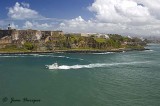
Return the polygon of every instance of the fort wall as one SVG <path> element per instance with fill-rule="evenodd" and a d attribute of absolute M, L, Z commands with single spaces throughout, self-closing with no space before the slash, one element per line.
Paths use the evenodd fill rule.
<path fill-rule="evenodd" d="M 12 40 L 24 39 L 30 36 L 31 37 L 33 37 L 30 39 L 35 40 L 45 39 L 49 36 L 60 35 L 64 35 L 63 31 L 42 31 L 29 29 L 27 30 L 20 30 L 13 29 L 9 30 L 0 30 L 0 39 L 6 36 L 11 36 L 12 38 Z"/>

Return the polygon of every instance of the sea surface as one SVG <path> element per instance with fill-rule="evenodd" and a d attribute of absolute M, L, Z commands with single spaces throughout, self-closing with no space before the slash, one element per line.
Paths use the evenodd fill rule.
<path fill-rule="evenodd" d="M 9 55 L 0 54 L 0 106 L 160 106 L 160 45 L 156 44 L 150 44 L 145 48 L 149 48 L 151 50 L 141 51 L 136 51 L 117 53 L 108 52 L 104 53 L 76 54 L 65 54 L 61 53 L 57 54 L 20 54 Z M 33 103 L 33 100 L 39 100 L 39 102 Z M 11 103 L 11 99 L 18 100 Z M 24 97 L 25 98 L 31 101 L 24 101 Z M 54 63 L 59 64 L 55 67 Z"/>

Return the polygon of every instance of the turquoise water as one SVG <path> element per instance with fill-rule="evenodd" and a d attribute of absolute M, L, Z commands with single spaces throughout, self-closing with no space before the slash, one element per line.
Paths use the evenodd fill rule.
<path fill-rule="evenodd" d="M 152 49 L 145 51 L 137 51 L 118 53 L 90 54 L 48 54 L 12 55 L 0 55 L 0 106 L 160 106 L 160 45 L 150 44 L 147 48 Z M 33 104 L 32 102 L 24 102 L 22 98 L 35 99 L 39 99 L 40 101 Z M 22 100 L 19 102 L 10 103 L 11 98 Z M 59 67 L 55 70 L 53 64 L 58 63 Z"/>

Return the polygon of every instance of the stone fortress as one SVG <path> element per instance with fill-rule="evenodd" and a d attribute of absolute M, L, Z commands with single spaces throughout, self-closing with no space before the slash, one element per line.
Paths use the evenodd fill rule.
<path fill-rule="evenodd" d="M 22 30 L 12 29 L 10 25 L 9 23 L 8 27 L 9 28 L 4 30 L 0 29 L 0 47 L 1 49 L 4 45 L 8 44 L 19 43 L 19 44 L 24 42 L 22 41 L 42 41 L 47 42 L 51 36 L 58 35 L 64 35 L 63 31 L 46 31 L 34 30 L 30 29 L 26 30 Z"/>

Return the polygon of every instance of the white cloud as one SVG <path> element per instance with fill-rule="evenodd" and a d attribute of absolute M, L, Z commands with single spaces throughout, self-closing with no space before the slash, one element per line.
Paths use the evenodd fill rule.
<path fill-rule="evenodd" d="M 80 16 L 74 19 L 64 21 L 60 24 L 60 28 L 65 31 L 68 32 L 88 32 L 113 33 L 124 34 L 143 35 L 157 35 L 159 34 L 160 24 L 160 16 L 158 12 L 159 12 L 160 8 L 160 0 L 149 1 L 149 0 L 101 0 L 95 0 L 91 6 L 87 8 L 96 15 L 94 16 L 96 17 L 92 17 L 92 20 L 85 20 Z"/>
<path fill-rule="evenodd" d="M 26 19 L 39 18 L 43 16 L 40 15 L 38 15 L 40 14 L 36 11 L 29 8 L 31 6 L 27 3 L 22 3 L 16 2 L 14 6 L 9 8 L 8 16 L 13 19 Z"/>
<path fill-rule="evenodd" d="M 20 3 L 25 7 L 28 8 L 30 7 L 30 4 L 25 2 Z"/>
<path fill-rule="evenodd" d="M 153 19 L 153 15 L 152 17 L 149 10 L 149 8 L 142 5 L 140 5 L 134 0 L 95 0 L 95 1 L 89 8 L 90 11 L 95 13 L 96 18 L 100 21 L 103 22 L 120 23 L 138 22 L 142 22 L 142 23 L 149 20 Z"/>
<path fill-rule="evenodd" d="M 146 7 L 147 7 L 151 15 L 160 20 L 160 16 L 159 12 L 160 8 L 160 0 L 134 0 L 137 2 L 144 5 Z"/>
<path fill-rule="evenodd" d="M 34 22 L 26 21 L 23 26 L 24 29 L 36 29 L 41 30 L 50 29 L 54 26 L 52 25 L 47 23 L 43 23 L 41 24 L 37 22 Z"/>
<path fill-rule="evenodd" d="M 27 20 L 24 24 L 23 28 L 27 28 L 28 29 L 33 28 L 33 26 L 34 26 L 32 22 L 28 21 Z"/>
<path fill-rule="evenodd" d="M 93 33 L 104 32 L 110 32 L 108 31 L 114 29 L 112 28 L 113 26 L 116 27 L 116 26 L 115 24 L 107 23 L 109 24 L 98 22 L 95 20 L 86 20 L 88 21 L 84 20 L 81 16 L 78 17 L 74 19 L 63 21 L 61 24 L 60 22 L 59 29 L 65 30 L 63 31 L 68 32 L 74 32 L 78 33 L 80 32 L 85 33 L 83 32 L 89 33 L 89 32 Z"/>
<path fill-rule="evenodd" d="M 89 20 L 87 21 L 85 20 L 80 16 L 74 19 L 63 21 L 63 22 L 59 24 L 59 29 L 60 29 L 66 32 L 72 32 L 81 33 L 79 32 L 86 33 L 110 33 L 117 34 L 134 35 L 144 35 L 142 36 L 151 35 L 158 35 L 159 33 L 159 31 L 156 31 L 160 29 L 160 22 L 155 23 L 147 25 L 142 24 L 138 25 L 129 24 L 119 23 L 110 23 L 102 22 L 95 20 Z"/>
<path fill-rule="evenodd" d="M 86 21 L 80 16 L 74 19 L 68 20 L 66 20 L 61 23 L 60 24 L 59 30 L 60 29 L 61 29 L 67 32 L 84 32 L 88 31 L 91 26 L 89 26 L 93 24 L 92 23 L 90 20 Z"/>
<path fill-rule="evenodd" d="M 16 29 L 18 28 L 18 25 L 14 24 L 14 22 L 13 22 L 10 24 L 11 28 Z"/>

